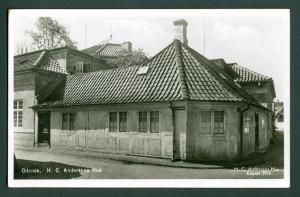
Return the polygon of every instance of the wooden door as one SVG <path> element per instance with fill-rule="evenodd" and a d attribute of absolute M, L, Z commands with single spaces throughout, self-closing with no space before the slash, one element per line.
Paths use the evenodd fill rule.
<path fill-rule="evenodd" d="M 39 113 L 38 118 L 38 143 L 48 143 L 46 144 L 50 145 L 50 112 L 42 112 L 44 113 Z"/>
<path fill-rule="evenodd" d="M 174 110 L 174 152 L 173 152 L 175 161 L 176 160 L 182 160 L 186 159 L 186 123 L 185 110 Z"/>

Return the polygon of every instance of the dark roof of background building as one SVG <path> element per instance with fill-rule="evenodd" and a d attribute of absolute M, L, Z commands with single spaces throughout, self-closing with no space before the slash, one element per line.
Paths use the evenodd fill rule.
<path fill-rule="evenodd" d="M 119 51 L 122 50 L 122 46 L 121 44 L 109 43 L 105 43 L 107 44 L 103 44 L 95 45 L 93 46 L 82 50 L 82 52 L 90 55 L 98 55 L 98 57 L 104 56 L 107 57 L 113 57 L 117 56 Z"/>
<path fill-rule="evenodd" d="M 259 105 L 256 101 L 237 84 L 223 71 L 216 67 L 213 63 L 197 52 L 176 40 L 144 64 L 140 66 L 99 71 L 95 72 L 68 76 L 64 84 L 59 85 L 40 107 L 45 106 L 57 106 L 78 105 L 101 104 L 134 103 L 141 102 L 161 102 L 187 100 L 206 101 L 243 101 Z M 143 67 L 149 67 L 148 72 L 143 74 L 136 74 Z"/>
<path fill-rule="evenodd" d="M 241 66 L 236 63 L 226 63 L 224 59 L 220 58 L 221 59 L 211 59 L 211 61 L 220 67 L 226 72 L 237 82 L 258 82 L 272 80 L 272 78 L 261 74 L 244 67 Z"/>
<path fill-rule="evenodd" d="M 66 72 L 60 65 L 50 54 L 47 50 L 39 50 L 41 51 L 37 51 L 24 54 L 15 56 L 14 59 L 14 72 L 27 70 L 35 68 L 43 69 L 44 70 L 56 72 L 64 74 L 66 74 Z"/>
<path fill-rule="evenodd" d="M 249 69 L 241 66 L 237 64 L 232 64 L 231 68 L 240 76 L 234 79 L 236 80 L 234 81 L 239 82 L 259 82 L 272 80 L 273 79 L 269 77 L 256 72 Z"/>

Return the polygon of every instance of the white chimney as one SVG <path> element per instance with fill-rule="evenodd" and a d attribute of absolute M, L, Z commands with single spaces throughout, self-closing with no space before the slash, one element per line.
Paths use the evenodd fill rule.
<path fill-rule="evenodd" d="M 187 27 L 188 23 L 183 19 L 178 20 L 174 21 L 175 31 L 175 39 L 180 40 L 183 44 L 188 45 L 187 34 Z"/>

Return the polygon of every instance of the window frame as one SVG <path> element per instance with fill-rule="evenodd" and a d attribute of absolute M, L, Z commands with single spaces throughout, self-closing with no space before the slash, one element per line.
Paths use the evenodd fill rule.
<path fill-rule="evenodd" d="M 150 112 L 149 116 L 150 126 L 150 133 L 160 133 L 160 115 L 159 111 L 153 111 L 155 110 L 151 111 Z M 156 127 L 151 126 L 154 124 L 152 123 L 156 124 L 158 124 L 154 126 Z"/>
<path fill-rule="evenodd" d="M 110 112 L 109 113 L 109 124 L 108 131 L 111 132 L 117 132 L 118 130 L 118 113 L 114 111 Z M 112 121 L 113 122 L 111 118 L 112 118 L 111 114 L 115 114 L 115 121 L 112 125 Z"/>
<path fill-rule="evenodd" d="M 119 114 L 119 121 L 118 123 L 119 127 L 119 132 L 123 133 L 128 132 L 128 113 L 126 112 L 121 112 L 117 113 Z M 123 118 L 121 114 L 126 114 L 125 117 L 127 118 L 125 118 L 123 123 L 122 117 Z"/>
<path fill-rule="evenodd" d="M 146 111 L 138 111 L 138 133 L 148 133 L 148 112 Z M 141 114 L 142 114 L 146 115 L 143 117 L 143 121 L 145 121 L 142 126 L 145 127 L 144 129 L 146 130 L 141 130 L 142 127 L 141 126 Z"/>
<path fill-rule="evenodd" d="M 211 134 L 212 132 L 212 122 L 213 124 L 212 119 L 212 112 L 214 111 L 208 110 L 201 110 L 199 116 L 200 114 L 200 119 L 199 117 L 200 121 L 199 120 L 200 124 L 200 132 L 199 130 L 200 135 Z M 203 117 L 204 113 L 209 113 L 209 118 L 210 120 L 208 124 L 207 122 L 205 123 L 209 125 L 209 132 L 203 132 Z"/>
<path fill-rule="evenodd" d="M 251 117 L 250 113 L 244 113 L 243 120 L 243 128 L 244 134 L 249 134 L 250 132 L 250 128 L 251 120 L 250 115 Z"/>
<path fill-rule="evenodd" d="M 213 114 L 212 121 L 213 119 L 213 134 L 219 136 L 224 136 L 226 134 L 225 119 L 225 114 L 226 116 L 225 110 L 214 110 L 212 114 Z M 216 116 L 215 116 L 217 112 L 222 112 L 223 114 L 223 120 L 222 122 L 218 122 L 218 123 L 222 123 L 223 127 L 222 128 L 222 133 L 220 132 L 216 132 Z"/>
<path fill-rule="evenodd" d="M 84 62 L 76 62 L 75 65 L 75 74 L 80 74 L 84 73 Z M 82 72 L 77 72 L 80 70 Z M 78 69 L 79 67 L 80 65 L 80 69 Z"/>
<path fill-rule="evenodd" d="M 76 120 L 76 113 L 74 112 L 63 112 L 62 115 L 62 130 L 65 131 L 74 131 L 76 130 L 75 126 Z M 66 120 L 64 120 L 64 116 L 66 116 Z"/>
<path fill-rule="evenodd" d="M 23 114 L 24 106 L 24 101 L 21 99 L 17 99 L 19 100 L 14 100 L 13 109 L 13 121 L 14 127 L 22 128 L 23 126 L 23 122 L 24 112 Z M 15 108 L 15 104 L 16 102 L 16 106 Z M 21 103 L 21 108 L 20 106 Z"/>

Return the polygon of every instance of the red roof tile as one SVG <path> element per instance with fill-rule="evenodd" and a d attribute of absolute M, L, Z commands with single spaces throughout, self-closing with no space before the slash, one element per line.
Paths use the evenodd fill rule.
<path fill-rule="evenodd" d="M 118 52 L 122 50 L 122 45 L 120 44 L 107 43 L 105 44 L 99 45 L 95 45 L 91 47 L 85 49 L 81 51 L 90 55 L 98 55 L 98 57 L 104 56 L 107 57 L 114 57 L 118 55 Z"/>
<path fill-rule="evenodd" d="M 241 66 L 237 64 L 234 64 L 230 67 L 240 76 L 234 79 L 236 80 L 234 81 L 239 82 L 253 82 L 266 81 L 271 80 L 273 79 L 269 77 L 256 72 L 249 69 Z"/>
<path fill-rule="evenodd" d="M 61 84 L 49 97 L 46 101 L 38 106 L 83 105 L 96 104 L 105 104 L 126 103 L 168 101 L 190 100 L 205 101 L 245 101 L 257 104 L 255 100 L 238 86 L 226 73 L 214 67 L 213 63 L 192 49 L 176 40 L 152 58 L 146 63 L 140 66 L 107 70 L 90 73 L 80 74 L 67 77 L 65 84 Z M 147 73 L 140 75 L 137 74 L 139 67 L 150 67 Z"/>
<path fill-rule="evenodd" d="M 40 50 L 42 51 L 38 51 L 20 55 L 14 57 L 14 72 L 19 71 L 26 70 L 34 68 L 39 68 L 45 70 L 61 73 L 66 74 L 65 70 L 61 67 L 59 63 L 51 56 L 47 50 Z"/>

